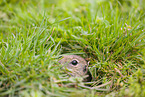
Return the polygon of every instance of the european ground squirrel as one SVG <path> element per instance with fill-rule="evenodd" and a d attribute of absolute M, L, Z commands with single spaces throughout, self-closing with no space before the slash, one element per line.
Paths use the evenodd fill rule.
<path fill-rule="evenodd" d="M 90 73 L 88 69 L 88 64 L 85 59 L 79 56 L 75 55 L 66 55 L 64 56 L 63 56 L 61 60 L 58 62 L 65 66 L 62 67 L 66 68 L 65 67 L 69 70 L 68 74 L 75 77 L 81 77 L 88 76 L 82 80 L 86 82 L 87 81 L 91 81 L 92 78 Z"/>

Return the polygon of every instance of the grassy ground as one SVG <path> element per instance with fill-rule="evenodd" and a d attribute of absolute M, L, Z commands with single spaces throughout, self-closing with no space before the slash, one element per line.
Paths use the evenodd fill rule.
<path fill-rule="evenodd" d="M 73 0 L 2 0 L 0 3 L 0 96 L 7 96 L 11 97 L 15 96 L 26 97 L 43 97 L 47 96 L 74 97 L 82 97 L 86 96 L 89 97 L 104 96 L 109 97 L 116 96 L 145 97 L 145 26 L 145 0 Z M 64 54 L 74 54 L 82 56 L 90 63 L 89 68 L 93 78 L 91 87 L 84 86 L 84 84 L 80 78 L 67 77 L 60 68 L 61 68 L 60 64 L 58 63 L 59 57 Z M 70 87 L 70 84 L 75 84 L 75 87 Z"/>

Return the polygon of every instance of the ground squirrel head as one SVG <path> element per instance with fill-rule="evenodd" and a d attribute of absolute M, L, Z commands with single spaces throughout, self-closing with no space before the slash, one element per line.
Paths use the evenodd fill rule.
<path fill-rule="evenodd" d="M 80 77 L 84 76 L 88 74 L 88 64 L 85 59 L 79 56 L 75 55 L 67 55 L 63 56 L 61 60 L 58 62 L 62 64 L 64 68 L 66 68 L 70 70 L 68 73 L 69 74 L 72 76 L 75 76 Z"/>

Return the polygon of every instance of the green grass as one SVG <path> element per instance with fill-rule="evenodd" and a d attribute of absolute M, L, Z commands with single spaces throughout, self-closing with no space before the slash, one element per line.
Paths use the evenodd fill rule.
<path fill-rule="evenodd" d="M 107 96 L 108 97 L 116 96 L 133 97 L 145 97 L 145 24 L 145 13 L 144 0 L 21 0 L 4 0 L 0 2 L 0 96 L 7 96 L 11 97 L 15 96 L 26 97 L 43 97 L 47 96 L 72 97 L 76 96 L 81 97 Z M 59 57 L 65 54 L 75 54 L 84 57 L 89 63 L 90 61 L 89 69 L 93 77 L 92 84 L 91 82 L 92 87 L 84 86 L 81 78 L 68 77 L 64 74 L 60 64 L 58 63 Z M 71 87 L 70 84 L 75 84 L 75 87 Z"/>

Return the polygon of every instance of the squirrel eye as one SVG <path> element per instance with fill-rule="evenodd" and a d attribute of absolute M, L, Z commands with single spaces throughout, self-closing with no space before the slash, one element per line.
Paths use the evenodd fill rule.
<path fill-rule="evenodd" d="M 71 65 L 77 65 L 79 63 L 75 60 L 74 59 L 71 63 L 73 64 Z"/>

